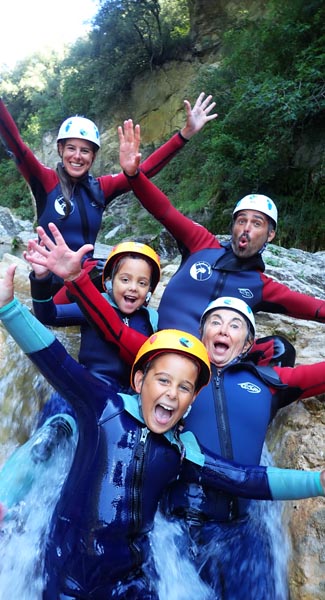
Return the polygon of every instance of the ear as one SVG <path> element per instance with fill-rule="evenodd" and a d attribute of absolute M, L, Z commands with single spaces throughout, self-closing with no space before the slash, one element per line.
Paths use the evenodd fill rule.
<path fill-rule="evenodd" d="M 137 393 L 140 393 L 141 391 L 144 375 L 143 371 L 139 370 L 138 369 L 134 375 L 134 387 Z"/>
<path fill-rule="evenodd" d="M 243 348 L 242 353 L 244 354 L 251 348 L 254 343 L 254 339 L 253 339 L 246 341 Z"/>
<path fill-rule="evenodd" d="M 276 234 L 276 233 L 274 229 L 270 231 L 268 235 L 267 242 L 270 243 L 274 238 Z"/>

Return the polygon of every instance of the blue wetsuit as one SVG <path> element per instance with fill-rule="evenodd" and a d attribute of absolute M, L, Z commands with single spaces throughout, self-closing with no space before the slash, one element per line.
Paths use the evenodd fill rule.
<path fill-rule="evenodd" d="M 275 599 L 273 569 L 274 562 L 266 529 L 251 516 L 253 501 L 217 491 L 208 486 L 194 483 L 189 465 L 184 465 L 180 478 L 171 485 L 162 505 L 163 512 L 170 518 L 182 518 L 188 544 L 192 545 L 196 565 L 203 579 L 213 588 L 216 598 L 223 600 L 246 600 L 251 597 L 261 600 Z M 213 367 L 211 382 L 199 394 L 186 421 L 185 428 L 194 432 L 200 444 L 210 451 L 219 453 L 224 457 L 248 464 L 259 463 L 268 426 L 277 410 L 299 398 L 306 398 L 325 392 L 325 363 L 287 368 L 262 369 L 250 363 L 236 361 L 217 372 Z M 254 569 L 250 568 L 249 564 L 254 564 Z"/>
<path fill-rule="evenodd" d="M 79 438 L 74 460 L 52 520 L 45 557 L 46 573 L 44 600 L 72 599 L 103 600 L 108 598 L 157 599 L 157 595 L 145 572 L 144 565 L 149 553 L 148 536 L 160 496 L 167 484 L 177 477 L 182 463 L 181 456 L 185 454 L 184 465 L 190 461 L 196 473 L 196 482 L 203 481 L 209 486 L 215 485 L 226 493 L 236 490 L 236 494 L 268 499 L 288 496 L 288 485 L 282 481 L 282 470 L 262 467 L 243 467 L 230 464 L 217 457 L 203 454 L 192 433 L 180 434 L 177 428 L 162 435 L 153 434 L 144 424 L 139 406 L 139 396 L 118 394 L 116 388 L 101 381 L 73 359 L 48 329 L 38 322 L 32 314 L 15 299 L 0 310 L 0 317 L 6 328 L 49 382 L 71 403 L 77 415 L 79 430 Z M 318 474 L 308 473 L 307 495 L 323 495 Z M 297 490 L 295 484 L 292 489 L 295 498 Z"/>
<path fill-rule="evenodd" d="M 238 258 L 234 253 L 230 243 L 221 243 L 214 234 L 182 214 L 172 205 L 167 197 L 140 171 L 137 176 L 129 179 L 130 185 L 142 204 L 174 237 L 181 251 L 182 261 L 179 268 L 165 288 L 159 307 L 159 329 L 174 327 L 179 328 L 199 336 L 199 324 L 202 313 L 210 301 L 220 296 L 232 296 L 240 298 L 250 305 L 254 312 L 261 311 L 283 314 L 299 318 L 325 322 L 325 301 L 291 290 L 287 286 L 277 282 L 264 274 L 265 266 L 260 254 L 244 259 Z"/>
<path fill-rule="evenodd" d="M 116 197 L 130 190 L 130 185 L 126 176 L 122 173 L 115 175 L 110 174 L 95 178 L 88 174 L 79 181 L 75 182 L 71 188 L 70 193 L 71 211 L 66 217 L 66 204 L 58 172 L 43 165 L 23 141 L 14 121 L 2 100 L 0 98 L 0 136 L 10 154 L 14 156 L 18 169 L 30 187 L 36 202 L 37 221 L 52 239 L 52 235 L 48 228 L 48 223 L 52 222 L 56 224 L 70 248 L 76 251 L 85 243 L 95 244 L 96 238 L 101 225 L 103 213 L 107 205 Z M 186 144 L 186 140 L 179 134 L 175 134 L 171 139 L 158 149 L 142 163 L 141 167 L 150 178 L 160 171 L 175 155 Z"/>

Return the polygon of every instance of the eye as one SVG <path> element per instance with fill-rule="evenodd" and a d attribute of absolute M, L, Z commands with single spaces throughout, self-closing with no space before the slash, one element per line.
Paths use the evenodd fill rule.
<path fill-rule="evenodd" d="M 143 281 L 139 281 L 139 285 L 142 287 L 149 287 L 149 282 L 144 280 Z"/>
<path fill-rule="evenodd" d="M 192 393 L 192 390 L 190 386 L 186 384 L 182 384 L 178 387 L 180 387 L 180 390 L 184 392 L 190 394 L 188 393 Z"/>
<path fill-rule="evenodd" d="M 210 321 L 211 325 L 216 326 L 220 326 L 221 322 L 221 321 L 217 319 L 214 319 Z"/>

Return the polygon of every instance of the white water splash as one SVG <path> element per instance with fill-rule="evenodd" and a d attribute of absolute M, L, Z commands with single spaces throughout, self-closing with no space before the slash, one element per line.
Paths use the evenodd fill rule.
<path fill-rule="evenodd" d="M 49 461 L 37 467 L 37 480 L 20 503 L 11 510 L 9 519 L 4 521 L 0 527 L 0 599 L 10 598 L 22 600 L 41 600 L 43 587 L 43 567 L 46 537 L 52 514 L 74 455 L 76 439 L 70 437 L 70 440 L 62 444 L 53 454 Z M 29 452 L 29 443 L 22 448 L 23 452 Z"/>
<path fill-rule="evenodd" d="M 182 539 L 182 527 L 176 522 L 171 522 L 165 519 L 161 514 L 157 513 L 151 539 L 152 547 L 156 568 L 160 578 L 157 587 L 160 600 L 218 600 L 215 594 L 200 578 L 189 556 L 185 554 L 187 550 Z M 288 600 L 288 591 L 287 566 L 290 553 L 290 545 L 287 531 L 283 521 L 283 502 L 253 501 L 250 513 L 250 523 L 253 531 L 260 531 L 262 536 L 267 536 L 270 546 L 272 573 L 265 573 L 265 577 L 269 577 L 270 587 L 273 591 L 271 600 Z M 273 464 L 271 456 L 264 445 L 262 457 L 262 464 L 267 465 Z M 242 569 L 247 569 L 251 572 L 255 567 L 249 559 L 247 566 L 243 556 Z M 258 590 L 252 590 L 252 599 L 259 600 Z M 259 580 L 258 569 L 263 568 L 263 564 L 256 565 L 257 573 L 257 581 Z M 236 570 L 236 565 L 234 565 L 234 577 Z"/>

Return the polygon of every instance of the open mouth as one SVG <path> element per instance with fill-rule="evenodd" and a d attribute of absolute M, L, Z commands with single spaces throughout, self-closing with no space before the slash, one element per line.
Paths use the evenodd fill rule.
<path fill-rule="evenodd" d="M 174 413 L 174 409 L 166 405 L 161 404 L 157 404 L 155 408 L 155 417 L 157 421 L 160 425 L 164 425 L 170 422 Z"/>
<path fill-rule="evenodd" d="M 229 345 L 225 343 L 220 342 L 216 342 L 212 345 L 214 345 L 215 350 L 220 351 L 227 351 L 229 347 Z"/>
<path fill-rule="evenodd" d="M 244 234 L 239 239 L 239 243 L 238 241 L 239 248 L 246 248 L 250 240 L 248 235 Z"/>
<path fill-rule="evenodd" d="M 124 297 L 124 301 L 127 303 L 134 304 L 136 302 L 137 298 L 125 295 Z"/>

